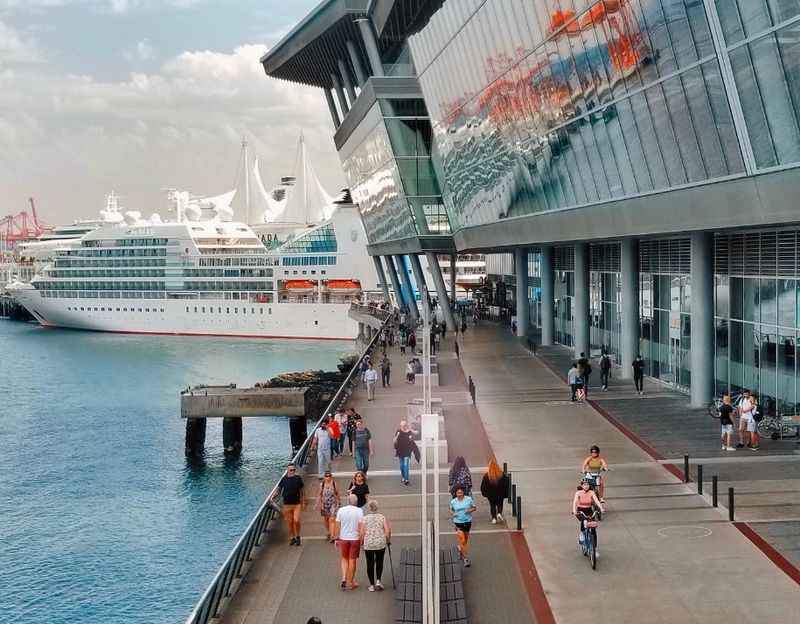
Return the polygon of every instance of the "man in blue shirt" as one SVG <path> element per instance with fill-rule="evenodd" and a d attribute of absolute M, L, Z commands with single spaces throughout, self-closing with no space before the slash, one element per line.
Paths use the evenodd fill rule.
<path fill-rule="evenodd" d="M 467 556 L 468 552 L 468 542 L 472 521 L 472 515 L 476 510 L 475 504 L 471 496 L 466 496 L 463 487 L 457 486 L 455 492 L 455 496 L 450 503 L 450 508 L 457 535 L 459 553 L 465 567 L 470 567 L 471 563 Z"/>

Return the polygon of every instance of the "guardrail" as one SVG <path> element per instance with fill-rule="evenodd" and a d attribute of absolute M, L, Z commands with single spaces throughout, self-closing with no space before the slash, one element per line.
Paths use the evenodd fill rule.
<path fill-rule="evenodd" d="M 275 501 L 279 494 L 279 482 L 286 473 L 285 470 L 225 560 L 187 619 L 185 624 L 207 624 L 212 619 L 220 616 L 223 601 L 235 594 L 234 581 L 242 578 L 246 570 L 246 565 L 251 561 L 254 548 L 261 545 L 261 540 L 271 521 L 277 514 L 279 509 Z M 376 332 L 321 415 L 303 444 L 291 461 L 299 468 L 305 466 L 314 435 L 324 417 L 333 413 L 348 397 L 348 390 L 353 383 L 358 381 L 357 374 L 365 356 L 371 353 L 377 343 L 380 332 Z M 390 311 L 381 311 L 386 313 L 385 324 L 390 315 Z"/>
<path fill-rule="evenodd" d="M 393 311 L 389 309 L 385 310 L 380 308 L 376 305 L 366 305 L 353 302 L 351 305 L 351 311 L 357 312 L 370 315 L 384 322 L 392 315 Z"/>

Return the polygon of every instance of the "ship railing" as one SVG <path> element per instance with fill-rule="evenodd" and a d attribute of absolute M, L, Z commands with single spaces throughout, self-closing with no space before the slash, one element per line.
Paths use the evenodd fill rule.
<path fill-rule="evenodd" d="M 366 305 L 354 302 L 351 305 L 351 312 L 370 315 L 384 322 L 391 316 L 393 311 L 389 309 L 385 310 L 380 308 L 376 305 Z"/>
<path fill-rule="evenodd" d="M 186 620 L 186 624 L 208 624 L 212 619 L 220 617 L 230 599 L 238 589 L 240 582 L 253 559 L 253 551 L 262 545 L 262 540 L 272 520 L 279 516 L 280 508 L 277 503 L 280 493 L 279 484 L 286 471 L 284 471 L 214 576 L 210 583 Z M 328 404 L 304 442 L 291 461 L 299 469 L 307 464 L 313 438 L 323 419 L 332 414 L 348 400 L 354 387 L 359 383 L 362 364 L 366 356 L 370 355 L 376 347 L 380 332 L 376 332 L 372 339 L 362 351 L 343 382 Z"/>

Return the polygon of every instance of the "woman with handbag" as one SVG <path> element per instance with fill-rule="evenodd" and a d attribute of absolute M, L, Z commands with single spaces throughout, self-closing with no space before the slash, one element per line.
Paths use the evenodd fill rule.
<path fill-rule="evenodd" d="M 367 573 L 370 584 L 367 589 L 371 592 L 384 590 L 381 580 L 386 549 L 391 539 L 391 528 L 388 521 L 384 515 L 378 512 L 378 502 L 374 499 L 370 499 L 367 505 L 367 512 L 361 523 L 360 532 L 367 563 Z"/>

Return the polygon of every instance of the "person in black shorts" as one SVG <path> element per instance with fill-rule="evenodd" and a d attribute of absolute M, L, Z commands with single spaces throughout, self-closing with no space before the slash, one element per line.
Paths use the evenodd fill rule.
<path fill-rule="evenodd" d="M 465 567 L 470 567 L 471 563 L 468 557 L 468 547 L 469 533 L 471 529 L 472 519 L 472 514 L 477 510 L 473 500 L 470 496 L 465 495 L 464 487 L 458 484 L 455 488 L 455 496 L 450 502 L 450 508 L 458 540 L 458 549 L 460 557 L 463 561 Z"/>
<path fill-rule="evenodd" d="M 722 404 L 719 409 L 721 432 L 722 450 L 731 451 L 735 451 L 735 448 L 732 444 L 732 440 L 734 425 L 734 409 L 731 402 L 731 398 L 729 393 L 725 392 L 722 398 Z"/>
<path fill-rule="evenodd" d="M 304 494 L 304 484 L 302 479 L 296 472 L 296 466 L 293 464 L 289 464 L 285 474 L 279 483 L 283 503 L 282 512 L 283 516 L 287 524 L 290 536 L 290 545 L 300 546 L 301 542 L 300 534 L 301 522 L 301 513 L 305 503 Z"/>

